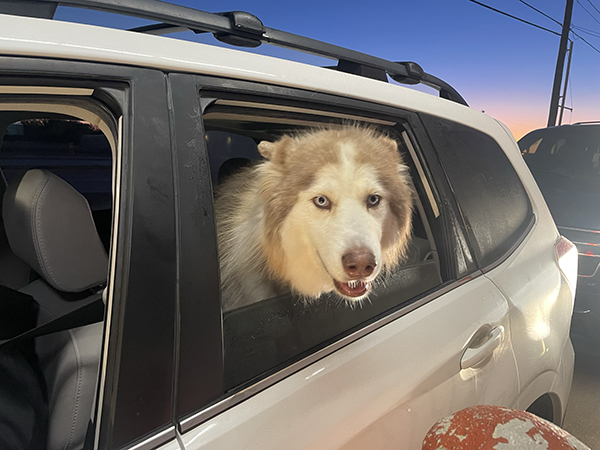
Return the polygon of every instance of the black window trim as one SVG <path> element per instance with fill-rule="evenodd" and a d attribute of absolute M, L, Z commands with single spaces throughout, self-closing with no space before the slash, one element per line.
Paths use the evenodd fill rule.
<path fill-rule="evenodd" d="M 407 135 L 417 154 L 422 158 L 420 162 L 423 166 L 439 210 L 439 218 L 447 223 L 452 221 L 448 216 L 447 209 L 453 209 L 456 216 L 456 205 L 446 193 L 449 189 L 448 185 L 439 186 L 437 175 L 441 172 L 441 167 L 435 168 L 436 178 L 432 177 L 430 158 L 434 158 L 433 164 L 439 167 L 439 162 L 418 113 L 394 107 L 338 96 L 258 83 L 209 76 L 189 74 L 195 79 L 196 93 L 200 93 L 200 104 L 203 110 L 222 94 L 228 95 L 243 96 L 257 100 L 262 98 L 271 101 L 306 103 L 308 105 L 319 105 L 321 109 L 336 108 L 348 108 L 355 111 L 364 111 L 364 116 L 369 117 L 387 116 L 396 118 L 395 122 L 403 118 L 408 124 Z M 433 291 L 424 293 L 402 304 L 354 332 L 258 381 L 232 394 L 225 394 L 215 402 L 199 406 L 196 412 L 180 418 L 179 424 L 180 432 L 185 433 L 212 418 L 304 368 L 367 335 L 475 278 L 483 274 L 474 265 L 470 265 L 466 274 L 459 279 L 455 277 L 455 267 L 448 276 L 452 280 L 444 282 Z M 446 249 L 448 262 L 453 267 L 450 249 Z M 443 236 L 447 246 L 452 236 Z M 456 222 L 457 227 L 463 225 Z"/>

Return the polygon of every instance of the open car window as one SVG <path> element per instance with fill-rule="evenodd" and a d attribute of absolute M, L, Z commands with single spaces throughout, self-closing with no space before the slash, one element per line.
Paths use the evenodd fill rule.
<path fill-rule="evenodd" d="M 407 256 L 396 269 L 383 277 L 366 300 L 351 306 L 335 294 L 329 293 L 309 302 L 290 292 L 282 292 L 275 296 L 223 313 L 223 329 L 225 368 L 225 390 L 238 389 L 279 370 L 351 334 L 391 312 L 402 309 L 443 283 L 438 247 L 442 244 L 443 236 L 434 236 L 429 221 L 439 217 L 440 211 L 433 194 L 435 187 L 426 175 L 416 142 L 406 120 L 367 116 L 356 113 L 281 102 L 274 103 L 261 99 L 236 99 L 232 96 L 215 99 L 203 115 L 212 182 L 215 190 L 233 174 L 248 166 L 259 164 L 262 159 L 257 144 L 264 140 L 273 142 L 282 136 L 313 128 L 340 127 L 350 123 L 374 127 L 390 136 L 396 141 L 403 160 L 409 169 L 414 194 L 413 231 Z"/>

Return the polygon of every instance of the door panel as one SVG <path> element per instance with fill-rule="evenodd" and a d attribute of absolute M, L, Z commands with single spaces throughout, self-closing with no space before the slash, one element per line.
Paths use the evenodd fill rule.
<path fill-rule="evenodd" d="M 295 449 L 382 448 L 419 449 L 425 433 L 439 418 L 473 404 L 487 402 L 509 404 L 515 400 L 518 390 L 515 364 L 509 337 L 508 304 L 489 279 L 481 276 L 431 301 L 313 364 L 184 434 L 183 441 L 186 449 Z M 461 358 L 469 343 L 473 344 L 478 330 L 490 331 L 499 326 L 505 327 L 498 346 L 490 356 L 473 368 L 460 370 Z"/>

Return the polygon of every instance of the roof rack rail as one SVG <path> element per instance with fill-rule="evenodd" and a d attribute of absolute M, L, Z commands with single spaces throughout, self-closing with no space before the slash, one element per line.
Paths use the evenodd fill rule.
<path fill-rule="evenodd" d="M 266 27 L 262 23 L 257 17 L 247 12 L 237 11 L 221 13 L 210 13 L 158 0 L 0 0 L 0 13 L 38 17 L 52 19 L 58 5 L 84 8 L 129 15 L 159 22 L 153 25 L 131 29 L 131 31 L 160 35 L 185 30 L 191 30 L 197 33 L 213 33 L 216 38 L 231 45 L 250 47 L 256 47 L 263 43 L 271 44 L 332 59 L 337 60 L 336 70 L 385 81 L 388 75 L 397 82 L 405 84 L 424 84 L 439 91 L 439 96 L 466 106 L 468 105 L 461 95 L 449 84 L 426 72 L 415 62 L 394 62 L 309 38 Z"/>
<path fill-rule="evenodd" d="M 580 122 L 577 122 L 571 125 L 577 125 L 594 124 L 600 124 L 600 121 L 584 121 Z"/>

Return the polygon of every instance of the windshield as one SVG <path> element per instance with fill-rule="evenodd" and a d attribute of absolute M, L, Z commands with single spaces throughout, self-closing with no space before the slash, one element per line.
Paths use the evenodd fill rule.
<path fill-rule="evenodd" d="M 539 175 L 543 174 L 554 175 L 583 180 L 600 181 L 600 126 L 577 125 L 572 126 L 542 129 L 531 132 L 520 140 L 519 144 L 523 157 L 533 173 Z"/>

